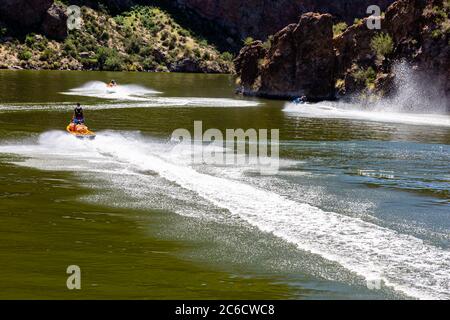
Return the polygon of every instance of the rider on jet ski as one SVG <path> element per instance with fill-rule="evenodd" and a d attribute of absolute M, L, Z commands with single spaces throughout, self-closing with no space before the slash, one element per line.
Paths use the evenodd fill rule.
<path fill-rule="evenodd" d="M 84 124 L 85 120 L 84 119 L 83 110 L 79 103 L 77 103 L 77 107 L 74 110 L 74 114 L 72 119 L 72 123 L 76 124 L 74 125 Z"/>
<path fill-rule="evenodd" d="M 307 102 L 307 97 L 305 96 L 301 96 L 303 97 L 298 97 L 292 101 L 296 104 L 303 104 Z"/>

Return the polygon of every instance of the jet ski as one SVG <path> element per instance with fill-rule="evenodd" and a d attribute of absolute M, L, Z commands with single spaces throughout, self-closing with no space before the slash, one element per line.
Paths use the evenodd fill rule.
<path fill-rule="evenodd" d="M 306 104 L 306 101 L 305 101 L 300 98 L 295 98 L 297 99 L 292 100 L 292 103 L 297 105 Z"/>
<path fill-rule="evenodd" d="M 95 133 L 89 130 L 87 126 L 83 124 L 79 124 L 77 125 L 73 123 L 71 123 L 66 127 L 66 131 L 70 134 L 74 136 L 79 139 L 87 139 L 91 140 L 95 139 L 96 135 Z"/>
<path fill-rule="evenodd" d="M 116 93 L 116 90 L 117 84 L 115 80 L 111 80 L 110 83 L 107 84 L 107 87 L 106 92 L 109 93 Z"/>
<path fill-rule="evenodd" d="M 116 93 L 115 86 L 110 87 L 109 85 L 106 90 L 107 93 L 111 94 Z"/>

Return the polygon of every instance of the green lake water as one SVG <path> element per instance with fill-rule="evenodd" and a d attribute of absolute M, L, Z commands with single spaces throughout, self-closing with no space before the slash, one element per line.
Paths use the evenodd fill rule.
<path fill-rule="evenodd" d="M 370 299 L 450 298 L 450 116 L 443 114 L 402 113 L 394 106 L 385 105 L 383 110 L 367 110 L 357 105 L 327 102 L 304 106 L 234 95 L 234 78 L 224 75 L 35 71 L 6 71 L 0 71 L 0 287 L 0 299 Z M 203 129 L 280 129 L 280 165 L 277 175 L 262 175 L 250 164 L 234 166 L 189 162 L 192 150 L 186 146 L 175 148 L 170 136 L 175 129 L 184 128 L 192 132 L 194 122 L 203 121 Z M 87 125 L 98 134 L 94 141 L 78 141 L 64 131 L 77 101 L 84 106 Z M 66 269 L 70 264 L 81 267 L 81 290 L 68 290 Z M 114 92 L 108 92 L 104 83 L 114 78 L 120 85 Z"/>

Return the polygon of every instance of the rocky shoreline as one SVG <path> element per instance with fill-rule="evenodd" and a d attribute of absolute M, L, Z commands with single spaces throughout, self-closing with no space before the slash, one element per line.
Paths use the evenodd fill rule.
<path fill-rule="evenodd" d="M 116 71 L 183 72 L 206 73 L 233 73 L 232 53 L 219 51 L 215 46 L 182 25 L 168 12 L 154 6 L 136 6 L 119 13 L 95 7 L 81 6 L 82 20 L 81 29 L 67 30 L 67 5 L 52 0 L 12 1 L 8 0 L 0 4 L 0 69 L 93 70 Z M 17 15 L 13 14 L 17 10 Z"/>

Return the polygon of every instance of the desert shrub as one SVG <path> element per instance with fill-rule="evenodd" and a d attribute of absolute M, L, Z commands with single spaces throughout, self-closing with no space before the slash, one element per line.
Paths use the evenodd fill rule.
<path fill-rule="evenodd" d="M 121 71 L 123 68 L 123 63 L 122 59 L 118 56 L 114 55 L 107 58 L 104 64 L 102 69 L 104 70 L 111 71 Z"/>
<path fill-rule="evenodd" d="M 224 52 L 221 54 L 221 58 L 226 61 L 232 61 L 234 57 L 233 56 L 230 52 Z"/>
<path fill-rule="evenodd" d="M 52 49 L 46 48 L 40 56 L 40 60 L 50 62 L 54 60 L 56 56 L 56 54 Z"/>
<path fill-rule="evenodd" d="M 27 61 L 31 59 L 33 55 L 32 52 L 31 52 L 27 50 L 21 50 L 23 51 L 19 52 L 18 57 L 20 60 Z"/>
<path fill-rule="evenodd" d="M 193 48 L 193 52 L 196 57 L 200 57 L 201 55 L 201 50 L 200 52 L 199 48 L 195 48 L 194 50 Z"/>
<path fill-rule="evenodd" d="M 153 49 L 149 46 L 145 45 L 140 47 L 139 55 L 143 57 L 147 57 L 152 55 L 153 51 Z"/>
<path fill-rule="evenodd" d="M 263 48 L 267 49 L 265 50 L 270 50 L 270 49 L 272 46 L 273 39 L 273 35 L 270 35 L 267 39 L 263 44 Z"/>
<path fill-rule="evenodd" d="M 117 25 L 123 25 L 124 23 L 124 17 L 121 15 L 117 15 L 119 16 L 115 16 L 114 19 Z"/>
<path fill-rule="evenodd" d="M 345 80 L 343 79 L 337 79 L 335 83 L 335 88 L 338 90 L 343 90 L 345 87 Z"/>
<path fill-rule="evenodd" d="M 64 46 L 63 44 L 63 49 L 66 53 L 66 54 L 70 56 L 75 57 L 77 56 L 77 50 L 76 46 L 71 38 L 67 38 L 65 41 Z"/>
<path fill-rule="evenodd" d="M 359 82 L 364 83 L 366 87 L 370 88 L 373 87 L 376 78 L 376 74 L 375 70 L 371 67 L 370 67 L 366 69 L 358 68 L 352 73 L 353 78 Z"/>
<path fill-rule="evenodd" d="M 203 59 L 206 60 L 211 60 L 211 56 L 209 52 L 207 51 L 206 50 L 203 54 Z"/>
<path fill-rule="evenodd" d="M 25 39 L 25 43 L 28 47 L 32 48 L 36 41 L 34 32 L 30 34 L 26 35 Z"/>
<path fill-rule="evenodd" d="M 393 49 L 394 49 L 394 45 L 392 37 L 388 34 L 384 33 L 379 33 L 372 38 L 371 42 L 371 46 L 372 50 L 376 53 L 377 57 L 381 59 L 392 53 Z"/>
<path fill-rule="evenodd" d="M 100 37 L 102 39 L 100 40 L 107 41 L 108 41 L 110 37 L 109 33 L 105 31 L 105 32 L 102 33 Z"/>
<path fill-rule="evenodd" d="M 55 62 L 51 65 L 51 69 L 56 70 L 60 69 L 61 67 L 61 63 L 59 62 Z"/>
<path fill-rule="evenodd" d="M 244 42 L 243 40 L 244 45 L 248 46 L 249 45 L 253 42 L 254 42 L 254 39 L 252 37 L 248 37 L 244 39 Z"/>
<path fill-rule="evenodd" d="M 333 26 L 333 33 L 334 37 L 335 37 L 341 34 L 348 26 L 345 22 L 341 22 L 334 25 Z"/>
<path fill-rule="evenodd" d="M 89 69 L 95 69 L 98 65 L 98 60 L 95 58 L 84 58 L 79 61 L 82 63 L 84 68 Z"/>
<path fill-rule="evenodd" d="M 142 44 L 141 45 L 141 40 L 136 37 L 137 36 L 132 36 L 132 37 L 127 39 L 125 42 L 126 52 L 130 54 L 134 54 L 139 52 Z"/>
<path fill-rule="evenodd" d="M 97 61 L 99 70 L 103 70 L 116 71 L 122 70 L 123 66 L 123 61 L 116 50 L 104 47 L 99 47 L 95 58 Z"/>
<path fill-rule="evenodd" d="M 150 58 L 146 58 L 143 62 L 143 66 L 144 70 L 153 70 L 157 67 L 157 63 L 152 58 L 148 57 Z"/>
<path fill-rule="evenodd" d="M 171 40 L 167 39 L 162 42 L 162 46 L 167 47 L 165 48 L 169 47 L 170 43 L 170 41 Z"/>
<path fill-rule="evenodd" d="M 164 41 L 169 37 L 170 33 L 166 30 L 164 30 L 161 34 L 161 40 Z"/>
<path fill-rule="evenodd" d="M 184 29 L 180 29 L 178 32 L 181 36 L 188 37 L 190 36 L 190 32 L 188 30 Z"/>

